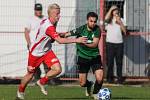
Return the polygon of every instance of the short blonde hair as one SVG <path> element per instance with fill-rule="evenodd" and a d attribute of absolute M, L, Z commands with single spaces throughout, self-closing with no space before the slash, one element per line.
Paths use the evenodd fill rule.
<path fill-rule="evenodd" d="M 60 6 L 58 4 L 54 3 L 55 4 L 50 4 L 48 7 L 47 14 L 48 12 L 48 16 L 49 15 L 52 9 L 60 9 Z"/>

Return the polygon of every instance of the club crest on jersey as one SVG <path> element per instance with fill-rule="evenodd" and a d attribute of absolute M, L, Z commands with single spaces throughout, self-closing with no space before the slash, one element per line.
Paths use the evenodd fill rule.
<path fill-rule="evenodd" d="M 94 38 L 94 34 L 92 34 L 92 38 Z"/>
<path fill-rule="evenodd" d="M 57 58 L 53 58 L 51 61 L 51 62 L 55 62 L 59 60 Z"/>

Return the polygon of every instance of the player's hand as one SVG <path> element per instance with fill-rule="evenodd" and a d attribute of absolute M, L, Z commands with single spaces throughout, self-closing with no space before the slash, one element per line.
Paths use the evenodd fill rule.
<path fill-rule="evenodd" d="M 86 37 L 81 37 L 77 38 L 77 43 L 83 43 L 83 44 L 87 43 L 88 38 Z"/>

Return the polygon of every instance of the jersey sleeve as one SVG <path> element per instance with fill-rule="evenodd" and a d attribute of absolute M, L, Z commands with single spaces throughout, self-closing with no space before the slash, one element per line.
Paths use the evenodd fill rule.
<path fill-rule="evenodd" d="M 78 37 L 81 33 L 81 28 L 83 27 L 79 27 L 79 28 L 74 29 L 70 31 L 72 37 L 73 36 L 77 36 Z"/>
<path fill-rule="evenodd" d="M 46 35 L 47 35 L 54 39 L 58 37 L 59 36 L 57 32 L 56 31 L 56 27 L 55 26 L 52 26 L 48 27 L 46 31 Z"/>

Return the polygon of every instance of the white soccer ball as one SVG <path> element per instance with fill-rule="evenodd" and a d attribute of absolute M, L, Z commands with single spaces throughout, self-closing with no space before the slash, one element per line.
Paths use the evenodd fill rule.
<path fill-rule="evenodd" d="M 98 95 L 98 100 L 110 100 L 111 98 L 111 91 L 107 88 L 102 88 L 104 89 L 100 89 L 100 92 L 99 90 L 97 97 Z"/>

